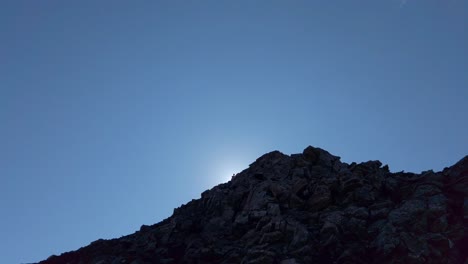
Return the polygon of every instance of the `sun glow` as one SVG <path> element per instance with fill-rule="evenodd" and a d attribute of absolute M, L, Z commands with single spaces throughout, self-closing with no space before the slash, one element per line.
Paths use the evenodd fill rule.
<path fill-rule="evenodd" d="M 214 180 L 216 184 L 223 183 L 227 182 L 231 180 L 233 176 L 239 173 L 248 167 L 248 163 L 242 162 L 238 159 L 234 159 L 232 158 L 230 159 L 226 158 L 225 160 L 221 161 L 217 164 L 217 168 L 215 169 L 214 174 L 215 179 Z"/>
<path fill-rule="evenodd" d="M 227 182 L 231 180 L 233 176 L 241 172 L 244 168 L 242 166 L 233 164 L 226 164 L 222 166 L 221 166 L 217 175 L 217 180 L 221 183 Z"/>
<path fill-rule="evenodd" d="M 217 185 L 221 183 L 225 183 L 231 180 L 233 176 L 248 168 L 249 166 L 258 154 L 258 152 L 252 150 L 252 146 L 246 146 L 242 143 L 237 144 L 224 142 L 225 145 L 221 145 L 216 148 L 210 149 L 206 157 L 209 165 L 207 166 L 209 178 L 209 182 L 211 186 Z"/>

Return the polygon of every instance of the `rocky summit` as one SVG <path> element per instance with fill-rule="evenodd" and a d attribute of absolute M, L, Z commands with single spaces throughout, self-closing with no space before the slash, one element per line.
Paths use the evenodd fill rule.
<path fill-rule="evenodd" d="M 325 150 L 309 146 L 300 154 L 286 155 L 276 150 L 262 156 L 230 181 L 203 192 L 200 198 L 175 209 L 173 215 L 159 223 L 149 226 L 144 225 L 134 234 L 111 240 L 98 240 L 83 248 L 57 256 L 52 256 L 39 263 L 91 263 L 108 264 L 127 263 L 131 264 L 154 263 L 243 263 L 248 264 L 349 263 L 468 263 L 468 156 L 441 172 L 425 171 L 420 174 L 400 172 L 393 173 L 379 161 L 347 164 Z"/>

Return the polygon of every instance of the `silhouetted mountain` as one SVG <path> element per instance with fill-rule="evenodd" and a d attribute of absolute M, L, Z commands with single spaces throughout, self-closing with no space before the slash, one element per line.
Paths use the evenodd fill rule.
<path fill-rule="evenodd" d="M 98 240 L 78 250 L 51 257 L 41 263 L 53 264 L 58 263 L 132 263 L 243 263 L 258 264 L 277 263 L 284 264 L 307 263 L 468 263 L 468 155 L 451 167 L 440 172 L 426 171 L 419 174 L 401 172 L 393 173 L 379 161 L 347 164 L 324 150 L 309 146 L 301 154 L 285 155 L 278 151 L 268 153 L 259 158 L 245 170 L 234 176 L 230 182 L 222 184 L 202 193 L 201 198 L 190 202 L 174 210 L 173 215 L 162 222 L 149 226 L 143 226 L 134 234 L 111 240 Z"/>

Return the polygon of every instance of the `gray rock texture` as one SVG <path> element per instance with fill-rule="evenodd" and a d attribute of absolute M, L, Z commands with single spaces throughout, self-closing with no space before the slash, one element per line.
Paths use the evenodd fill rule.
<path fill-rule="evenodd" d="M 162 222 L 149 226 L 143 226 L 134 234 L 111 240 L 98 240 L 83 248 L 57 256 L 52 256 L 39 263 L 100 263 L 104 264 L 131 263 L 243 263 L 248 264 L 354 263 L 468 263 L 468 156 L 441 172 L 426 171 L 420 174 L 399 172 L 393 173 L 379 161 L 347 164 L 325 150 L 309 146 L 301 154 L 285 155 L 278 151 L 273 151 L 260 157 L 246 169 L 233 177 L 231 181 L 217 186 L 203 193 L 200 198 L 175 209 L 173 215 Z"/>

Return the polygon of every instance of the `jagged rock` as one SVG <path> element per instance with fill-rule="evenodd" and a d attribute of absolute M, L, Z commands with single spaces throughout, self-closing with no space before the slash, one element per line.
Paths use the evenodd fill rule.
<path fill-rule="evenodd" d="M 465 198 L 464 201 L 463 212 L 464 210 L 464 220 L 467 221 L 468 221 L 468 198 Z"/>
<path fill-rule="evenodd" d="M 370 214 L 370 219 L 374 221 L 379 219 L 386 218 L 389 213 L 391 209 L 390 209 L 393 205 L 394 204 L 390 201 L 384 201 L 382 202 L 378 202 L 373 204 L 369 206 Z"/>
<path fill-rule="evenodd" d="M 430 227 L 430 231 L 434 233 L 440 233 L 445 232 L 448 227 L 448 220 L 446 215 L 443 215 L 433 220 L 433 221 Z"/>
<path fill-rule="evenodd" d="M 316 211 L 322 209 L 326 207 L 330 204 L 331 200 L 331 193 L 328 187 L 329 186 L 321 185 L 319 186 L 318 186 L 314 189 L 313 194 L 307 202 L 308 208 L 311 210 Z"/>
<path fill-rule="evenodd" d="M 280 264 L 300 264 L 295 260 L 297 259 L 292 258 L 290 259 L 286 259 L 281 261 Z"/>
<path fill-rule="evenodd" d="M 428 202 L 428 213 L 435 216 L 440 216 L 446 213 L 447 209 L 447 199 L 443 194 L 440 194 L 429 197 Z"/>
<path fill-rule="evenodd" d="M 395 225 L 400 225 L 418 220 L 418 218 L 426 209 L 426 205 L 424 201 L 418 200 L 411 200 L 404 202 L 400 207 L 390 212 L 389 216 L 389 220 Z"/>
<path fill-rule="evenodd" d="M 409 252 L 408 256 L 412 259 L 422 263 L 424 262 L 424 260 L 423 256 L 427 257 L 429 255 L 429 251 L 428 247 L 427 242 L 426 240 L 414 235 L 409 234 L 403 231 L 400 235 L 401 240 L 405 245 Z"/>
<path fill-rule="evenodd" d="M 460 194 L 466 196 L 468 195 L 468 156 L 465 156 L 463 159 L 458 162 L 447 171 L 446 174 L 449 178 L 448 186 L 452 191 Z"/>
<path fill-rule="evenodd" d="M 335 161 L 339 161 L 340 157 L 331 155 L 329 152 L 320 148 L 316 148 L 311 146 L 308 146 L 303 152 L 303 154 L 306 160 L 308 160 L 314 164 L 318 164 L 322 166 L 329 167 L 333 167 Z"/>
<path fill-rule="evenodd" d="M 358 236 L 359 237 L 365 237 L 367 233 L 367 221 L 353 217 L 347 219 L 343 226 L 344 232 L 348 234 L 354 234 Z"/>
<path fill-rule="evenodd" d="M 283 237 L 284 236 L 282 232 L 278 231 L 274 231 L 272 232 L 263 234 L 262 238 L 260 240 L 260 244 L 268 243 L 272 243 L 275 242 L 280 241 Z"/>
<path fill-rule="evenodd" d="M 436 186 L 429 184 L 425 184 L 423 185 L 419 185 L 416 189 L 414 195 L 415 197 L 419 197 L 432 196 L 440 193 L 441 191 L 441 189 L 437 186 Z"/>
<path fill-rule="evenodd" d="M 357 188 L 362 186 L 362 183 L 360 178 L 354 175 L 350 175 L 349 177 L 342 180 L 342 184 L 341 188 L 343 192 L 347 192 L 352 191 Z"/>
<path fill-rule="evenodd" d="M 279 204 L 271 203 L 269 205 L 268 203 L 267 210 L 267 215 L 272 216 L 277 216 L 281 214 L 281 212 Z"/>
<path fill-rule="evenodd" d="M 399 172 L 393 173 L 379 161 L 345 164 L 339 158 L 322 149 L 309 146 L 301 154 L 285 155 L 278 151 L 273 151 L 262 156 L 230 181 L 203 192 L 200 199 L 191 201 L 174 210 L 174 214 L 166 220 L 150 226 L 144 225 L 134 234 L 111 240 L 98 240 L 78 250 L 50 257 L 40 263 L 98 263 L 105 264 L 130 263 L 134 264 L 155 263 L 199 263 L 288 264 L 313 263 L 468 263 L 468 230 L 468 156 L 441 172 L 426 171 L 419 174 Z"/>
<path fill-rule="evenodd" d="M 366 220 L 369 216 L 369 211 L 367 208 L 363 207 L 349 206 L 351 207 L 346 208 L 345 212 L 348 216 L 357 218 L 358 219 L 362 219 Z"/>
<path fill-rule="evenodd" d="M 309 233 L 305 227 L 299 223 L 295 223 L 294 226 L 295 228 L 293 237 L 291 242 L 289 246 L 292 249 L 296 249 L 301 247 L 305 245 L 307 242 L 309 238 Z"/>
<path fill-rule="evenodd" d="M 378 253 L 379 253 L 386 257 L 391 254 L 400 243 L 400 241 L 397 231 L 396 233 L 396 228 L 390 223 L 388 223 L 384 225 L 376 239 L 372 242 L 372 246 L 376 248 Z"/>

